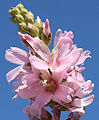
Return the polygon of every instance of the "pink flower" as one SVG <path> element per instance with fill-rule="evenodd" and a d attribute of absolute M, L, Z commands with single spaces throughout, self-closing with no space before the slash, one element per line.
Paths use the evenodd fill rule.
<path fill-rule="evenodd" d="M 71 102 L 71 98 L 70 94 L 71 95 L 73 91 L 70 87 L 66 86 L 63 83 L 62 85 L 62 81 L 64 77 L 65 72 L 61 71 L 63 72 L 53 72 L 51 75 L 50 71 L 41 70 L 35 69 L 33 65 L 32 66 L 32 73 L 29 73 L 25 75 L 21 78 L 22 83 L 23 84 L 18 86 L 20 87 L 17 87 L 15 91 L 19 97 L 31 99 L 33 100 L 31 104 L 32 105 L 30 105 L 24 109 L 24 112 L 28 114 L 37 115 L 37 114 L 40 115 L 41 113 L 41 109 L 51 101 L 49 100 L 52 100 L 60 104 L 62 103 L 62 101 L 66 103 L 67 103 Z"/>
<path fill-rule="evenodd" d="M 16 78 L 19 74 L 24 73 L 28 72 L 26 71 L 30 69 L 29 66 L 25 65 L 28 64 L 29 60 L 29 54 L 27 53 L 23 50 L 19 48 L 15 47 L 11 47 L 11 49 L 6 50 L 6 52 L 5 57 L 7 61 L 8 59 L 8 61 L 13 63 L 16 64 L 21 65 L 15 68 L 9 72 L 8 72 L 6 76 L 8 81 L 9 82 Z"/>
<path fill-rule="evenodd" d="M 73 36 L 73 34 L 70 30 L 70 32 L 64 31 L 64 35 L 59 28 L 57 32 L 55 37 L 54 48 L 52 51 L 52 54 L 51 54 L 49 49 L 48 48 L 44 43 L 44 42 L 37 37 L 32 38 L 32 37 L 27 34 L 23 34 L 21 33 L 30 45 L 39 56 L 41 56 L 42 59 L 37 58 L 36 56 L 32 56 L 32 60 L 34 67 L 42 70 L 47 70 L 49 67 L 51 71 L 59 71 L 66 70 L 66 71 L 73 66 L 78 65 L 83 63 L 88 56 L 89 58 L 89 51 L 85 51 L 84 53 L 82 48 L 78 48 L 74 45 L 73 44 L 72 40 Z"/>

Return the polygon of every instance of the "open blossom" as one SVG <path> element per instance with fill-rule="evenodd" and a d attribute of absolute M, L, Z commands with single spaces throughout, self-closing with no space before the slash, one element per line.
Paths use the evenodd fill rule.
<path fill-rule="evenodd" d="M 43 107 L 44 106 L 52 100 L 60 104 L 62 101 L 66 103 L 68 103 L 72 101 L 70 94 L 71 95 L 73 91 L 70 87 L 69 87 L 63 84 L 62 85 L 62 81 L 64 77 L 64 73 L 63 71 L 59 72 L 53 72 L 51 75 L 50 71 L 40 70 L 34 68 L 34 66 L 32 66 L 32 73 L 28 73 L 21 78 L 22 84 L 18 86 L 15 90 L 15 91 L 17 94 L 19 96 L 23 98 L 33 99 L 33 101 L 30 106 L 26 107 L 24 110 L 25 113 L 29 114 L 29 113 L 33 115 L 38 115 L 36 114 L 40 115 L 41 114 L 41 110 Z"/>
<path fill-rule="evenodd" d="M 57 32 L 55 37 L 54 48 L 51 54 L 49 49 L 45 43 L 37 37 L 32 38 L 32 37 L 27 34 L 25 34 L 19 33 L 19 36 L 25 38 L 29 45 L 28 49 L 36 53 L 37 55 L 29 53 L 29 54 L 24 51 L 20 49 L 15 47 L 10 49 L 6 51 L 6 59 L 11 62 L 17 64 L 21 65 L 11 71 L 7 74 L 7 78 L 9 82 L 14 79 L 17 78 L 18 80 L 13 83 L 15 90 L 14 90 L 16 94 L 14 97 L 15 100 L 17 97 L 26 98 L 30 100 L 31 100 L 31 104 L 24 109 L 24 112 L 30 116 L 33 117 L 36 115 L 41 115 L 41 111 L 51 100 L 56 103 L 60 106 L 64 107 L 72 112 L 84 113 L 84 107 L 92 103 L 94 98 L 94 95 L 88 96 L 92 91 L 94 87 L 94 85 L 90 80 L 86 81 L 85 80 L 81 73 L 82 70 L 84 70 L 84 67 L 78 67 L 78 65 L 83 64 L 86 59 L 86 58 L 90 57 L 90 51 L 87 50 L 83 52 L 83 48 L 77 48 L 77 46 L 73 44 L 72 37 L 73 39 L 73 34 L 70 30 L 70 32 L 65 31 L 63 34 L 60 28 Z"/>
<path fill-rule="evenodd" d="M 54 48 L 52 51 L 52 54 L 51 54 L 49 49 L 48 48 L 44 43 L 44 42 L 37 37 L 32 38 L 32 37 L 27 34 L 24 34 L 20 33 L 20 35 L 24 36 L 24 37 L 34 50 L 42 59 L 40 59 L 35 56 L 32 57 L 32 61 L 34 65 L 36 68 L 44 70 L 50 68 L 52 72 L 53 71 L 59 71 L 66 70 L 66 71 L 72 67 L 70 66 L 73 66 L 78 65 L 83 63 L 87 57 L 90 57 L 90 52 L 88 50 L 83 52 L 83 49 L 81 48 L 77 48 L 75 44 L 74 46 L 72 41 L 73 35 L 74 34 L 70 31 L 71 32 L 66 32 L 65 30 L 64 34 L 62 33 L 60 29 L 57 32 L 55 37 Z"/>

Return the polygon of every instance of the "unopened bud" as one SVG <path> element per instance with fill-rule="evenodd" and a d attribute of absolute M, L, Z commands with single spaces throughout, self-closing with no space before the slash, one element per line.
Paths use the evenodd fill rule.
<path fill-rule="evenodd" d="M 14 23 L 17 24 L 16 17 L 17 16 L 14 16 L 9 19 Z"/>
<path fill-rule="evenodd" d="M 21 9 L 25 7 L 20 3 L 16 6 L 16 7 L 21 10 Z"/>
<path fill-rule="evenodd" d="M 17 8 L 11 8 L 9 11 L 10 15 L 16 15 L 20 13 L 20 10 Z"/>
<path fill-rule="evenodd" d="M 39 17 L 38 15 L 34 25 L 38 28 L 40 33 L 43 31 L 43 24 L 40 18 Z"/>
<path fill-rule="evenodd" d="M 18 29 L 20 30 L 18 31 L 25 32 L 26 32 L 27 28 L 27 27 L 26 23 L 22 22 L 24 23 L 19 23 Z"/>
<path fill-rule="evenodd" d="M 50 32 L 50 28 L 48 19 L 46 19 L 46 21 L 43 25 L 43 31 L 47 37 L 49 35 L 51 31 Z"/>
<path fill-rule="evenodd" d="M 16 14 L 16 18 L 17 22 L 21 23 L 22 22 L 24 21 L 24 17 L 22 15 L 18 14 L 17 16 Z"/>
<path fill-rule="evenodd" d="M 26 15 L 25 19 L 27 23 L 32 23 L 33 25 L 34 21 L 34 17 L 32 13 L 30 12 L 29 11 Z"/>
<path fill-rule="evenodd" d="M 51 41 L 51 32 L 48 37 L 47 37 L 43 32 L 40 36 L 43 41 L 46 45 L 49 45 Z"/>
<path fill-rule="evenodd" d="M 33 37 L 37 36 L 39 33 L 39 31 L 37 27 L 36 26 L 29 23 L 28 26 L 28 30 L 29 32 L 32 36 Z"/>
<path fill-rule="evenodd" d="M 24 8 L 21 9 L 21 14 L 24 15 L 28 13 L 28 11 Z"/>
<path fill-rule="evenodd" d="M 37 16 L 36 22 L 41 25 L 43 25 L 43 24 L 39 16 Z"/>

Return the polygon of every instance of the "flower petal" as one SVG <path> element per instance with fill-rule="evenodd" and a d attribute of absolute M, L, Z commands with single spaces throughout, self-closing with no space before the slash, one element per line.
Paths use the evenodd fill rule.
<path fill-rule="evenodd" d="M 58 29 L 55 36 L 54 47 L 57 45 L 61 38 L 67 38 L 72 39 L 74 35 L 73 34 L 71 31 L 67 32 L 68 31 L 64 31 L 64 33 L 62 33 L 61 29 Z"/>
<path fill-rule="evenodd" d="M 14 79 L 19 75 L 20 71 L 22 68 L 22 66 L 19 66 L 15 68 L 6 74 L 6 75 L 8 82 L 10 82 Z"/>
<path fill-rule="evenodd" d="M 11 49 L 6 50 L 6 52 L 5 56 L 6 60 L 7 60 L 13 63 L 18 64 L 23 64 L 28 62 L 28 54 L 23 50 L 19 48 L 15 47 L 11 47 Z"/>
<path fill-rule="evenodd" d="M 57 102 L 61 104 L 63 103 L 61 102 L 68 103 L 72 101 L 72 100 L 70 96 L 73 92 L 74 91 L 70 88 L 64 85 L 60 84 L 59 83 L 58 88 L 57 86 L 55 93 L 54 91 L 54 95 L 52 99 Z"/>
<path fill-rule="evenodd" d="M 64 59 L 64 60 L 61 61 L 61 65 L 62 64 L 66 65 L 71 66 L 75 65 L 78 61 L 81 55 L 82 51 L 82 49 L 80 48 L 76 49 L 76 47 L 73 51 L 72 49 L 72 52 L 67 55 Z"/>
<path fill-rule="evenodd" d="M 37 81 L 39 81 L 39 77 L 38 75 L 38 79 L 36 75 L 32 73 L 29 73 L 25 75 L 22 77 L 22 82 L 23 84 L 30 85 Z"/>
<path fill-rule="evenodd" d="M 44 59 L 45 61 L 50 62 L 51 62 L 51 55 L 50 51 L 45 43 L 37 37 L 32 38 L 32 37 L 27 34 L 22 34 L 24 35 L 24 39 L 25 37 L 27 41 L 31 46 L 32 48 L 33 46 L 34 51 Z"/>
<path fill-rule="evenodd" d="M 44 70 L 42 69 L 48 69 L 49 68 L 48 64 L 44 61 L 40 59 L 35 56 L 31 56 L 29 59 L 32 66 L 38 69 Z"/>
<path fill-rule="evenodd" d="M 44 106 L 50 101 L 52 96 L 50 92 L 47 92 L 42 89 L 39 93 L 37 97 L 36 97 L 34 102 L 31 104 L 29 108 L 32 115 L 40 115 L 41 114 L 41 110 L 43 107 Z"/>
<path fill-rule="evenodd" d="M 77 61 L 77 65 L 82 64 L 83 64 L 86 59 L 86 58 L 90 57 L 91 59 L 90 52 L 91 51 L 88 50 L 84 51 L 81 55 L 81 56 L 78 62 Z"/>
<path fill-rule="evenodd" d="M 39 83 L 40 82 L 37 82 L 33 83 L 33 84 L 29 86 L 25 84 L 18 87 L 18 88 L 14 91 L 18 93 L 18 97 L 19 96 L 23 98 L 29 98 L 27 99 L 32 98 L 38 96 L 38 95 L 40 92 L 42 88 L 41 87 Z"/>

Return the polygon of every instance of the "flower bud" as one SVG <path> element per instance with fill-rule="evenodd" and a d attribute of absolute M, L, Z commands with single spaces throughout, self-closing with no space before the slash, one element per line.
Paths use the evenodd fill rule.
<path fill-rule="evenodd" d="M 26 24 L 27 23 L 32 23 L 33 25 L 34 21 L 34 17 L 32 13 L 30 12 L 28 12 L 25 17 Z"/>
<path fill-rule="evenodd" d="M 20 23 L 24 21 L 24 17 L 22 15 L 18 14 L 17 16 L 16 14 L 16 19 L 18 23 Z"/>
<path fill-rule="evenodd" d="M 24 6 L 20 3 L 16 6 L 20 11 L 23 7 L 24 9 Z"/>
<path fill-rule="evenodd" d="M 28 12 L 25 8 L 21 8 L 21 14 L 24 15 L 28 13 Z"/>
<path fill-rule="evenodd" d="M 13 23 L 17 24 L 16 17 L 17 16 L 12 16 L 14 17 L 10 17 L 10 19 Z"/>
<path fill-rule="evenodd" d="M 43 31 L 46 36 L 50 36 L 49 35 L 51 31 L 50 32 L 49 20 L 47 18 L 46 21 L 43 25 Z"/>
<path fill-rule="evenodd" d="M 41 33 L 43 29 L 43 24 L 40 18 L 39 17 L 38 15 L 36 21 L 35 19 L 35 24 L 34 25 L 38 28 Z"/>
<path fill-rule="evenodd" d="M 36 26 L 29 23 L 28 22 L 28 27 L 29 35 L 30 33 L 32 37 L 38 36 L 39 32 L 38 28 Z"/>
<path fill-rule="evenodd" d="M 19 31 L 24 32 L 26 32 L 27 28 L 27 27 L 26 23 L 22 22 L 23 23 L 19 23 L 18 27 Z"/>
<path fill-rule="evenodd" d="M 40 36 L 43 41 L 46 45 L 49 45 L 51 41 L 51 32 L 48 37 L 47 37 L 43 32 Z"/>
<path fill-rule="evenodd" d="M 15 15 L 20 14 L 20 10 L 17 8 L 11 8 L 9 11 L 10 15 Z"/>

